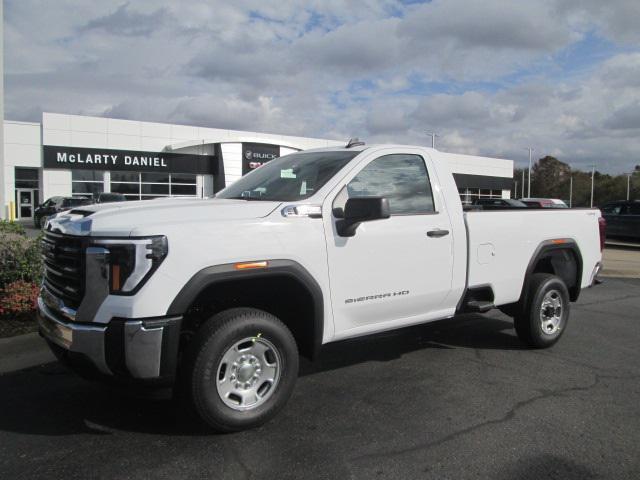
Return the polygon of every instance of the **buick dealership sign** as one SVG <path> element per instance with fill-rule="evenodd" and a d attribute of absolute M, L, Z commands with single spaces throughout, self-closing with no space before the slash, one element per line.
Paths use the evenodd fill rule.
<path fill-rule="evenodd" d="M 243 175 L 257 168 L 271 160 L 278 157 L 280 153 L 280 147 L 277 145 L 254 143 L 243 143 L 242 146 L 243 164 L 242 173 Z"/>
<path fill-rule="evenodd" d="M 98 170 L 123 171 L 140 171 L 207 174 L 217 174 L 217 159 L 213 156 L 188 154 L 169 152 L 150 152 L 106 149 L 80 148 L 64 146 L 54 146 L 44 145 L 43 150 L 43 168 Z"/>

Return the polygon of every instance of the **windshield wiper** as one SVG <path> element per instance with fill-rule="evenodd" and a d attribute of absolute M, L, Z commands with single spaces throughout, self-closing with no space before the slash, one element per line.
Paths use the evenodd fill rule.
<path fill-rule="evenodd" d="M 238 196 L 234 196 L 236 197 L 224 197 L 224 199 L 234 199 L 250 201 L 267 201 L 269 200 L 258 197 Z"/>

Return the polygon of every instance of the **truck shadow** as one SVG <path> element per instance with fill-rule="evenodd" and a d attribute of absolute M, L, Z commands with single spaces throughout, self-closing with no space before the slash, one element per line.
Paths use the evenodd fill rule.
<path fill-rule="evenodd" d="M 355 364 L 370 361 L 389 361 L 397 359 L 410 352 L 429 348 L 448 349 L 459 348 L 482 349 L 518 350 L 527 348 L 516 337 L 512 319 L 497 313 L 491 317 L 475 314 L 468 314 L 449 319 L 429 323 L 329 344 L 323 347 L 318 359 L 314 362 L 302 361 L 300 376 L 344 367 Z"/>
<path fill-rule="evenodd" d="M 212 435 L 192 415 L 177 407 L 175 400 L 151 399 L 126 390 L 116 389 L 83 380 L 58 363 L 46 365 L 0 376 L 0 412 L 0 431 L 34 435 L 57 436 L 84 434 L 109 436 L 122 431 L 154 434 L 184 436 Z M 388 362 L 415 351 L 430 349 L 497 349 L 510 350 L 523 348 L 513 333 L 511 322 L 501 318 L 483 317 L 479 315 L 468 315 L 457 318 L 327 345 L 316 362 L 301 361 L 300 376 L 307 376 L 369 361 Z"/>

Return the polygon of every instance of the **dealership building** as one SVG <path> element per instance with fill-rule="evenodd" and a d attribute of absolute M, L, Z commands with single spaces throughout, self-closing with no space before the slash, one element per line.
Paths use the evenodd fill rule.
<path fill-rule="evenodd" d="M 341 141 L 212 128 L 51 113 L 43 113 L 42 123 L 4 121 L 4 157 L 0 156 L 0 177 L 3 181 L 1 218 L 11 217 L 11 208 L 18 220 L 32 219 L 35 206 L 53 196 L 94 196 L 102 192 L 122 193 L 130 201 L 172 196 L 205 198 L 210 197 L 248 172 L 273 158 L 304 149 L 345 145 Z M 468 203 L 478 197 L 509 198 L 513 180 L 513 161 L 455 154 L 450 161 L 463 203 Z"/>

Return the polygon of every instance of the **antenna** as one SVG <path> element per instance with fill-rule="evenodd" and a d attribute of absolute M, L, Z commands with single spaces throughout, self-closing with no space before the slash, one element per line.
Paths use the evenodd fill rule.
<path fill-rule="evenodd" d="M 364 141 L 360 141 L 359 138 L 355 137 L 354 138 L 350 138 L 345 147 L 346 148 L 351 148 L 357 146 L 364 146 L 365 144 L 365 142 Z"/>

